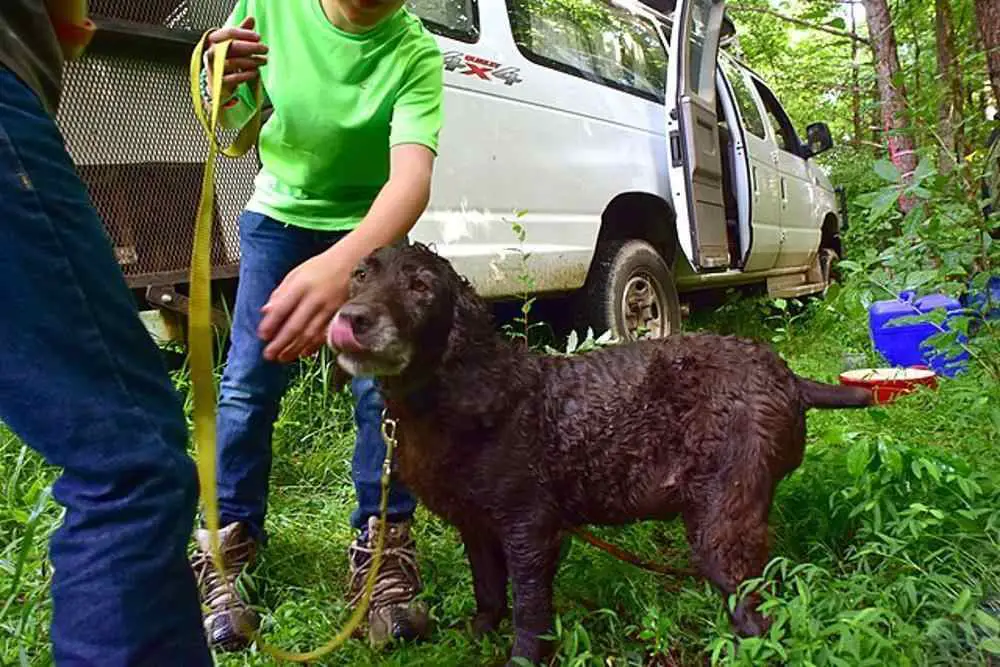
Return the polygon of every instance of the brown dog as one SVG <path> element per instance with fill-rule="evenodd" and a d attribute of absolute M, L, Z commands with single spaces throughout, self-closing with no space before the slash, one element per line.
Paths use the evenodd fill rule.
<path fill-rule="evenodd" d="M 431 511 L 458 527 L 472 568 L 477 607 L 474 629 L 478 632 L 494 629 L 507 612 L 507 581 L 513 581 L 515 641 L 512 655 L 538 662 L 547 649 L 538 636 L 549 631 L 553 620 L 552 595 L 562 532 L 569 527 L 682 517 L 700 571 L 724 593 L 732 593 L 743 580 L 761 575 L 768 558 L 767 520 L 776 484 L 803 461 L 806 409 L 867 406 L 872 398 L 866 390 L 821 384 L 797 377 L 770 348 L 747 341 L 713 335 L 686 335 L 628 344 L 573 357 L 545 356 L 520 349 L 496 332 L 487 305 L 445 260 L 420 245 L 381 249 L 362 261 L 351 280 L 350 298 L 331 323 L 328 340 L 348 374 L 378 376 L 390 415 L 399 421 L 398 463 L 402 479 Z M 731 620 L 742 635 L 760 634 L 769 625 L 750 598 L 736 608 Z"/>

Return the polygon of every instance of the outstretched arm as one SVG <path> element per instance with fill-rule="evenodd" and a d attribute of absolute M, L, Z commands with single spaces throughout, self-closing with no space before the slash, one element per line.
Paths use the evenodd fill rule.
<path fill-rule="evenodd" d="M 404 238 L 422 214 L 429 201 L 434 158 L 433 150 L 421 144 L 400 144 L 390 150 L 390 176 L 359 226 L 328 250 L 298 266 L 288 274 L 262 309 L 264 315 L 258 331 L 260 337 L 269 342 L 264 351 L 265 359 L 286 363 L 315 352 L 323 345 L 327 326 L 336 312 L 346 300 L 350 275 L 361 259 L 379 247 L 390 245 Z"/>

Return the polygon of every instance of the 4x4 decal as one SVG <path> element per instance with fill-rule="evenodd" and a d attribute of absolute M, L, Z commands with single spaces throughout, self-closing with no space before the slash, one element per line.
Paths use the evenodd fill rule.
<path fill-rule="evenodd" d="M 519 68 L 515 67 L 503 66 L 500 63 L 457 51 L 450 51 L 443 54 L 445 70 L 489 81 L 500 81 L 509 86 L 522 82 Z"/>

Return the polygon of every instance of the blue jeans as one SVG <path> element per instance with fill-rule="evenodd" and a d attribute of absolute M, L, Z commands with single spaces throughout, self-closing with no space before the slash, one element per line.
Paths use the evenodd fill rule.
<path fill-rule="evenodd" d="M 156 348 L 140 320 L 101 223 L 65 149 L 59 131 L 34 94 L 10 72 L 0 66 L 0 326 L 0 419 L 51 464 L 62 469 L 52 493 L 67 512 L 51 540 L 53 618 L 51 631 L 56 663 L 61 666 L 212 665 L 203 632 L 195 582 L 185 554 L 196 510 L 197 490 L 194 466 L 185 449 L 187 434 L 181 405 Z"/>
<path fill-rule="evenodd" d="M 271 457 L 272 432 L 289 375 L 287 366 L 265 360 L 262 355 L 265 344 L 257 336 L 261 308 L 291 269 L 327 249 L 342 237 L 342 233 L 316 231 L 285 225 L 261 214 L 247 211 L 242 214 L 239 222 L 241 258 L 239 280 L 233 318 L 230 349 L 221 384 L 217 426 L 219 451 L 218 476 L 220 518 L 222 525 L 238 521 L 246 523 L 257 538 L 263 540 Z M 382 399 L 372 379 L 356 379 L 352 382 L 358 431 L 352 464 L 352 475 L 359 505 L 350 517 L 354 528 L 362 528 L 379 511 L 381 466 L 385 455 L 385 445 L 381 435 Z M 405 488 L 395 482 L 390 490 L 389 515 L 393 521 L 412 517 L 416 502 Z"/>

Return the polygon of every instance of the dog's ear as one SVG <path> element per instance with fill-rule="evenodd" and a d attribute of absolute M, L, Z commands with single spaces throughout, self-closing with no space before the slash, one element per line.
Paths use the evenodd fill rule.
<path fill-rule="evenodd" d="M 457 273 L 449 264 L 446 275 L 454 301 L 452 325 L 448 341 L 448 348 L 453 350 L 466 344 L 488 339 L 494 334 L 492 312 L 485 300 L 477 294 L 469 281 Z"/>

